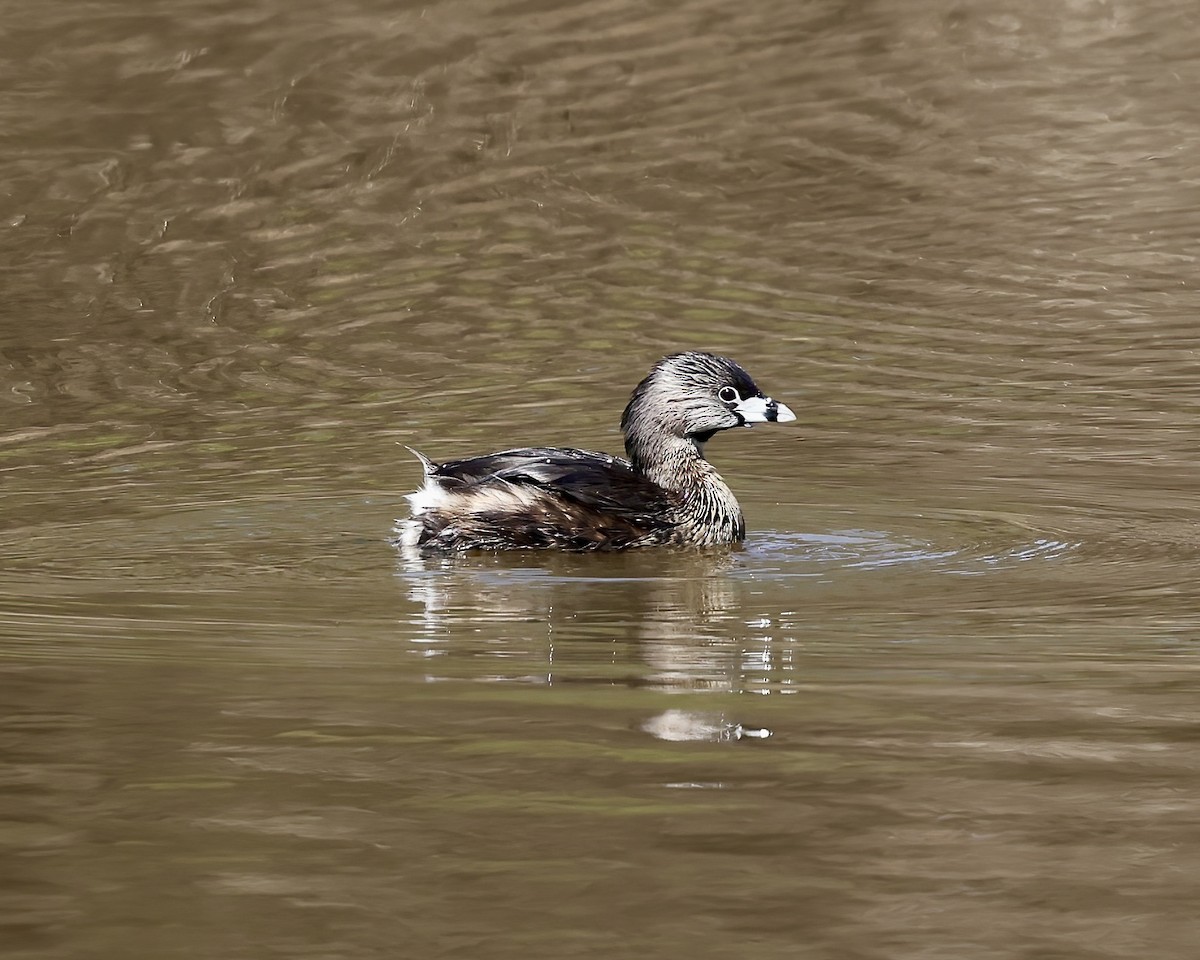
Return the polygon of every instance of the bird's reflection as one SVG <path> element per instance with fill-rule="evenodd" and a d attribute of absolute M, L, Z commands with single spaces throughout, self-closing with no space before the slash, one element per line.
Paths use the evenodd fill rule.
<path fill-rule="evenodd" d="M 435 669 L 460 677 L 469 669 L 473 679 L 555 683 L 595 682 L 678 692 L 771 692 L 788 683 L 779 668 L 791 660 L 775 652 L 781 639 L 772 635 L 772 619 L 753 611 L 760 585 L 737 551 L 656 553 L 578 556 L 558 554 L 504 554 L 452 559 L 402 557 L 396 574 L 414 608 L 404 623 L 409 641 L 421 647 L 426 656 L 448 658 Z"/>

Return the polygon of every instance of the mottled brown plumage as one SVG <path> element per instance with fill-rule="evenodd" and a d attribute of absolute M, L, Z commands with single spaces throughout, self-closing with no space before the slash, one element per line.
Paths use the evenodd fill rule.
<path fill-rule="evenodd" d="M 628 461 L 601 453 L 565 448 L 524 448 L 437 464 L 418 454 L 426 473 L 423 487 L 409 497 L 413 515 L 397 524 L 397 545 L 426 553 L 511 549 L 614 550 L 665 544 L 702 546 L 738 542 L 745 537 L 744 519 L 733 493 L 703 456 L 703 446 L 716 432 L 738 426 L 795 419 L 788 408 L 764 396 L 744 370 L 730 359 L 690 351 L 663 358 L 634 391 L 621 419 Z"/>

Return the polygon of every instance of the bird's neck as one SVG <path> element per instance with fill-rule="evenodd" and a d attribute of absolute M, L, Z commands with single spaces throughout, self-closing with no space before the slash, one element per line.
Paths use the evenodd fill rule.
<path fill-rule="evenodd" d="M 673 494 L 680 507 L 679 523 L 687 541 L 697 543 L 722 543 L 740 541 L 744 535 L 744 519 L 736 497 L 717 471 L 703 456 L 703 442 L 661 434 L 649 437 L 627 437 L 625 446 L 634 470 Z"/>

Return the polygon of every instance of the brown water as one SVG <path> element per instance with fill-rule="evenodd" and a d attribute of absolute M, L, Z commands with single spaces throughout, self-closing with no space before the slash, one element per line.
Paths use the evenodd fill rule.
<path fill-rule="evenodd" d="M 0 25 L 0 940 L 5 958 L 687 958 L 1191 960 L 1200 941 L 1200 678 L 1197 501 L 1200 14 L 1181 1 L 737 2 L 316 3 L 99 0 L 4 7 Z M 716 438 L 708 452 L 742 499 L 752 531 L 744 550 L 727 555 L 511 556 L 406 564 L 383 542 L 420 472 L 400 443 L 443 459 L 517 444 L 556 443 L 619 450 L 616 420 L 630 388 L 658 355 L 689 346 L 735 355 L 800 421 Z"/>

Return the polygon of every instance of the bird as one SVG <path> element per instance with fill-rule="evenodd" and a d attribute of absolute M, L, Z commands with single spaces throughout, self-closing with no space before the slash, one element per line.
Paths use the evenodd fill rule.
<path fill-rule="evenodd" d="M 797 419 L 789 408 L 765 395 L 745 370 L 731 358 L 689 350 L 661 358 L 634 389 L 621 419 L 626 458 L 575 448 L 528 447 L 437 463 L 409 447 L 423 467 L 423 484 L 408 496 L 410 517 L 396 521 L 394 545 L 405 552 L 423 555 L 525 549 L 554 549 L 574 552 L 615 551 L 656 546 L 707 547 L 740 543 L 747 533 L 743 514 L 734 493 L 704 456 L 705 445 L 719 431 L 767 422 L 782 423 Z"/>

